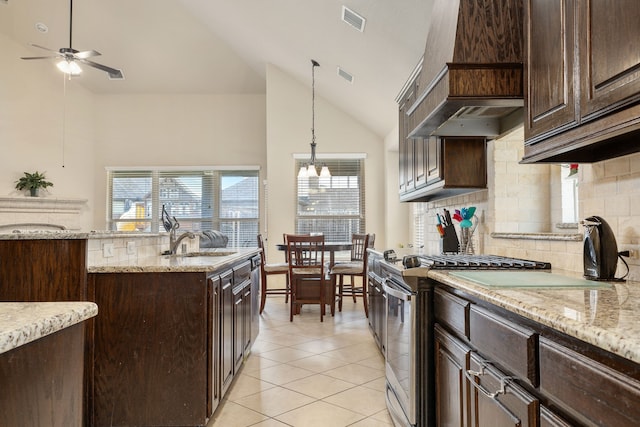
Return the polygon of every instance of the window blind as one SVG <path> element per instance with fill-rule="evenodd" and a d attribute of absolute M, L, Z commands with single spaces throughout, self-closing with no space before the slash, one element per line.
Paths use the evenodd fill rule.
<path fill-rule="evenodd" d="M 165 232 L 160 219 L 163 205 L 171 217 L 176 217 L 180 224 L 179 232 L 190 231 L 218 230 L 229 237 L 229 246 L 255 246 L 259 219 L 259 178 L 257 170 L 218 170 L 214 169 L 192 170 L 158 169 L 148 170 L 108 170 L 108 190 L 107 225 L 109 229 L 127 231 Z"/>
<path fill-rule="evenodd" d="M 351 233 L 366 233 L 365 210 L 364 159 L 323 159 L 318 166 L 326 165 L 330 169 L 332 177 L 296 178 L 297 182 L 296 202 L 296 233 L 324 233 L 326 241 L 351 241 Z M 304 163 L 304 160 L 296 160 L 295 169 L 296 173 Z"/>

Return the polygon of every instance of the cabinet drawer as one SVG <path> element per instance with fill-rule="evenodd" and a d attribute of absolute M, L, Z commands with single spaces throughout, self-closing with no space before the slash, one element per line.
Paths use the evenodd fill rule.
<path fill-rule="evenodd" d="M 534 386 L 538 385 L 537 353 L 538 335 L 531 330 L 515 324 L 504 318 L 481 308 L 472 305 L 470 312 L 470 325 L 469 330 L 471 343 L 476 347 L 479 353 L 501 365 L 510 373 L 526 379 Z"/>
<path fill-rule="evenodd" d="M 471 426 L 503 426 L 526 427 L 537 427 L 539 423 L 538 417 L 539 411 L 539 401 L 508 376 L 492 366 L 493 365 L 472 352 L 470 360 L 470 369 L 465 373 L 471 387 Z"/>
<path fill-rule="evenodd" d="M 640 417 L 640 383 L 578 353 L 565 347 L 544 338 L 540 338 L 540 390 L 552 397 L 556 403 L 581 422 L 588 425 L 636 426 Z"/>
<path fill-rule="evenodd" d="M 434 297 L 434 314 L 437 322 L 445 326 L 453 332 L 457 333 L 469 339 L 469 319 L 470 303 L 467 301 L 438 288 L 435 288 Z"/>
<path fill-rule="evenodd" d="M 250 280 L 251 272 L 251 261 L 246 261 L 233 268 L 234 280 L 234 286 L 240 285 L 244 281 Z"/>

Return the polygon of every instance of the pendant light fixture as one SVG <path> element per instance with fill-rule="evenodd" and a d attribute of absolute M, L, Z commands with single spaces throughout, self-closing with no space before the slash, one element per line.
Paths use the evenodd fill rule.
<path fill-rule="evenodd" d="M 318 62 L 312 59 L 311 61 L 312 67 L 312 124 L 311 131 L 312 139 L 310 144 L 311 148 L 311 156 L 309 164 L 301 167 L 297 178 L 318 177 L 318 173 L 316 167 L 316 153 L 315 130 L 315 67 L 319 66 Z M 323 165 L 319 176 L 324 178 L 331 177 L 330 171 L 326 165 Z"/>

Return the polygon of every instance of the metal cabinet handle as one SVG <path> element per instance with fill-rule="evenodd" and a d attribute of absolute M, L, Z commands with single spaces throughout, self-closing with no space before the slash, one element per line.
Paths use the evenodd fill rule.
<path fill-rule="evenodd" d="M 514 377 L 506 376 L 500 378 L 500 389 L 492 393 L 479 383 L 474 380 L 484 375 L 485 375 L 484 370 L 486 366 L 483 365 L 480 372 L 469 369 L 464 371 L 465 376 L 469 381 L 471 385 L 488 398 L 490 399 L 510 417 L 515 425 L 522 425 L 520 418 L 516 415 L 501 402 L 496 397 L 501 394 L 507 395 L 506 385 L 514 379 Z"/>

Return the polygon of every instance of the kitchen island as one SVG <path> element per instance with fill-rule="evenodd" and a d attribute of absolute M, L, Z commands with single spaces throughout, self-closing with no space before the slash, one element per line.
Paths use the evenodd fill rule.
<path fill-rule="evenodd" d="M 89 302 L 0 302 L 0 382 L 2 389 L 0 396 L 0 426 L 29 426 L 79 427 L 83 424 L 84 321 L 97 315 L 98 309 L 96 304 Z"/>
<path fill-rule="evenodd" d="M 258 332 L 258 317 L 260 252 L 258 248 L 207 249 L 182 255 L 160 255 L 107 265 L 88 265 L 88 296 L 101 307 L 101 315 L 93 321 L 92 340 L 89 350 L 92 372 L 89 382 L 89 426 L 129 425 L 142 426 L 205 426 L 247 357 Z"/>

